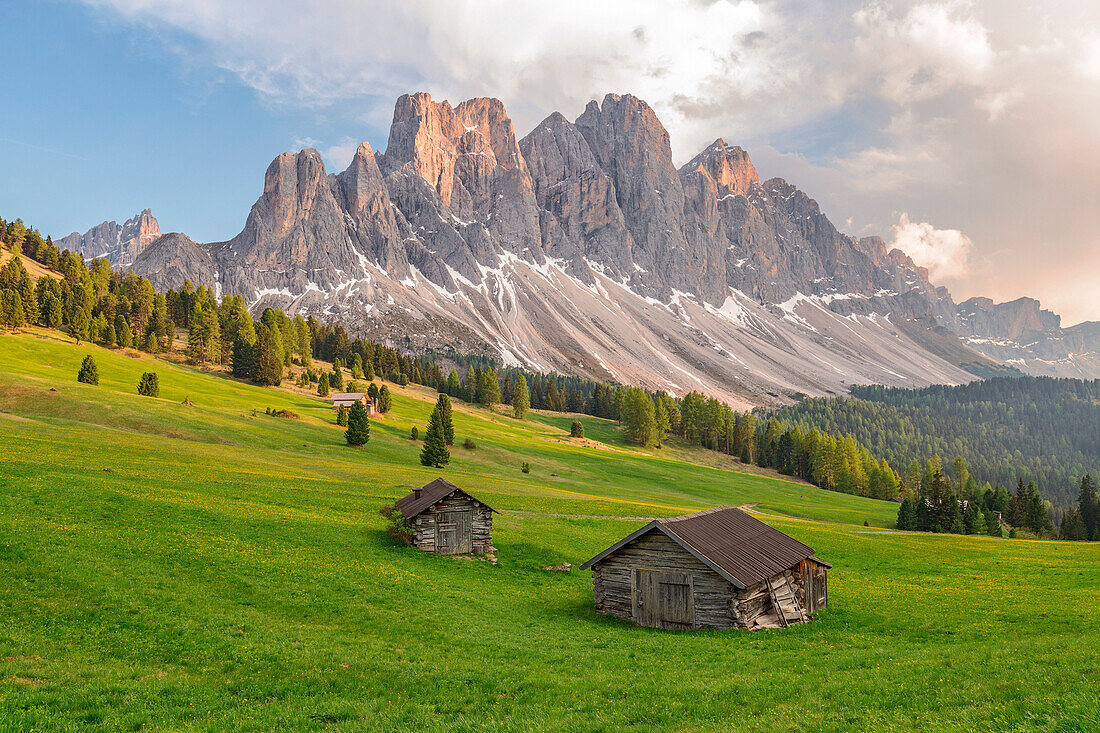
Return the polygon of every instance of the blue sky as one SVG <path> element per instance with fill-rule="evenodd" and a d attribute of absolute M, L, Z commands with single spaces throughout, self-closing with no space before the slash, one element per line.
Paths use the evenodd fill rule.
<path fill-rule="evenodd" d="M 0 117 L 0 146 L 7 175 L 0 176 L 0 217 L 19 218 L 53 236 L 86 230 L 104 220 L 123 220 L 150 206 L 164 231 L 183 231 L 200 242 L 227 239 L 240 231 L 250 207 L 262 191 L 264 170 L 274 157 L 304 138 L 337 139 L 354 133 L 384 148 L 387 131 L 372 128 L 339 105 L 308 108 L 264 103 L 257 92 L 232 75 L 210 65 L 190 65 L 168 48 L 195 46 L 195 41 L 171 32 L 152 33 L 119 24 L 114 19 L 80 5 L 58 2 L 5 3 L 5 42 L 0 45 L 0 68 L 6 69 L 3 90 L 6 111 Z"/>
<path fill-rule="evenodd" d="M 361 140 L 383 151 L 394 101 L 402 92 L 425 91 L 454 103 L 473 96 L 499 97 L 522 135 L 555 109 L 571 119 L 606 92 L 632 93 L 651 103 L 670 133 L 675 161 L 685 162 L 717 137 L 746 148 L 763 177 L 781 176 L 808 192 L 843 232 L 858 236 L 878 234 L 930 269 L 934 283 L 947 285 L 958 300 L 978 294 L 1005 301 L 1029 294 L 1063 315 L 1066 324 L 1100 317 L 1100 125 L 1100 4 L 1089 0 L 714 0 L 412 0 L 2 0 L 5 33 L 0 58 L 4 114 L 0 116 L 0 146 L 6 169 L 0 180 L 0 217 L 18 217 L 55 237 L 151 208 L 163 231 L 182 231 L 199 241 L 217 241 L 237 234 L 262 188 L 265 168 L 277 154 L 309 144 L 320 149 L 331 172 L 344 166 Z"/>

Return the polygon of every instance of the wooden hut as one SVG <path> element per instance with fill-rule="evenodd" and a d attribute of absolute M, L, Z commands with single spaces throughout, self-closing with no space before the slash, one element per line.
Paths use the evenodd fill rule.
<path fill-rule="evenodd" d="M 413 537 L 413 544 L 421 550 L 443 554 L 489 553 L 496 550 L 492 545 L 492 514 L 497 511 L 467 492 L 442 478 L 438 478 L 398 500 L 396 505 Z"/>
<path fill-rule="evenodd" d="M 768 627 L 783 627 L 806 620 L 808 614 L 827 606 L 827 570 L 831 565 L 814 556 L 814 550 L 734 507 L 725 506 L 678 517 L 655 520 L 594 557 L 581 567 L 592 569 L 596 611 L 616 615 L 642 625 L 668 629 L 737 628 L 752 630 Z"/>
<path fill-rule="evenodd" d="M 370 399 L 366 393 L 353 393 L 339 392 L 330 394 L 329 399 L 332 404 L 333 409 L 338 409 L 342 406 L 350 410 L 350 409 L 355 402 L 362 403 L 368 415 L 372 415 L 376 412 L 374 401 Z"/>

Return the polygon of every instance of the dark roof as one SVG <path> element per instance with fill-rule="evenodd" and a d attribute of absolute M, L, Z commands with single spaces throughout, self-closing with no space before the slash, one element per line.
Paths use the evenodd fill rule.
<path fill-rule="evenodd" d="M 396 501 L 396 507 L 401 513 L 404 518 L 408 519 L 416 516 L 453 493 L 458 492 L 475 500 L 480 501 L 467 492 L 442 478 L 438 478 Z M 500 513 L 483 502 L 492 512 Z M 418 490 L 421 496 L 416 496 Z"/>
<path fill-rule="evenodd" d="M 725 506 L 682 516 L 656 520 L 607 549 L 583 565 L 582 569 L 588 568 L 637 538 L 651 531 L 660 530 L 737 587 L 744 588 L 789 569 L 806 559 L 811 559 L 827 567 L 832 567 L 813 556 L 814 550 L 751 516 L 735 507 Z"/>

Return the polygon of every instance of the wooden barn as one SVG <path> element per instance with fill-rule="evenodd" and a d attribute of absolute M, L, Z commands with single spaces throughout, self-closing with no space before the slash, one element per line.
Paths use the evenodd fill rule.
<path fill-rule="evenodd" d="M 814 550 L 734 507 L 725 506 L 673 518 L 655 520 L 607 549 L 581 567 L 592 568 L 596 611 L 629 619 L 641 625 L 668 629 L 737 628 L 752 630 L 787 626 L 807 619 L 808 614 L 827 606 L 827 570 L 831 565 L 814 556 Z"/>
<path fill-rule="evenodd" d="M 366 393 L 353 392 L 355 393 L 338 392 L 330 394 L 329 399 L 332 404 L 333 409 L 337 409 L 342 406 L 350 410 L 350 409 L 355 402 L 360 402 L 364 407 L 368 415 L 374 415 L 375 411 L 375 404 Z"/>
<path fill-rule="evenodd" d="M 492 545 L 492 513 L 499 513 L 467 492 L 441 478 L 438 478 L 398 500 L 396 506 L 403 516 L 407 528 L 412 532 L 414 545 L 424 551 L 445 554 L 489 553 L 496 550 Z"/>

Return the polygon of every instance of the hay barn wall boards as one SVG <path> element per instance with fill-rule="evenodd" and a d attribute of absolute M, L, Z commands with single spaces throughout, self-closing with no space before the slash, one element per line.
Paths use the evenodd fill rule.
<path fill-rule="evenodd" d="M 806 620 L 808 615 L 827 605 L 827 563 L 814 556 L 814 550 L 734 507 L 721 507 L 679 517 L 656 520 L 617 543 L 581 566 L 592 569 L 596 611 L 629 619 L 641 625 L 670 629 L 731 628 L 754 629 L 786 626 Z"/>
<path fill-rule="evenodd" d="M 406 526 L 413 535 L 413 545 L 424 551 L 445 554 L 480 554 L 493 552 L 492 537 L 492 515 L 497 511 L 467 492 L 439 477 L 397 501 L 396 508 L 402 513 Z"/>

